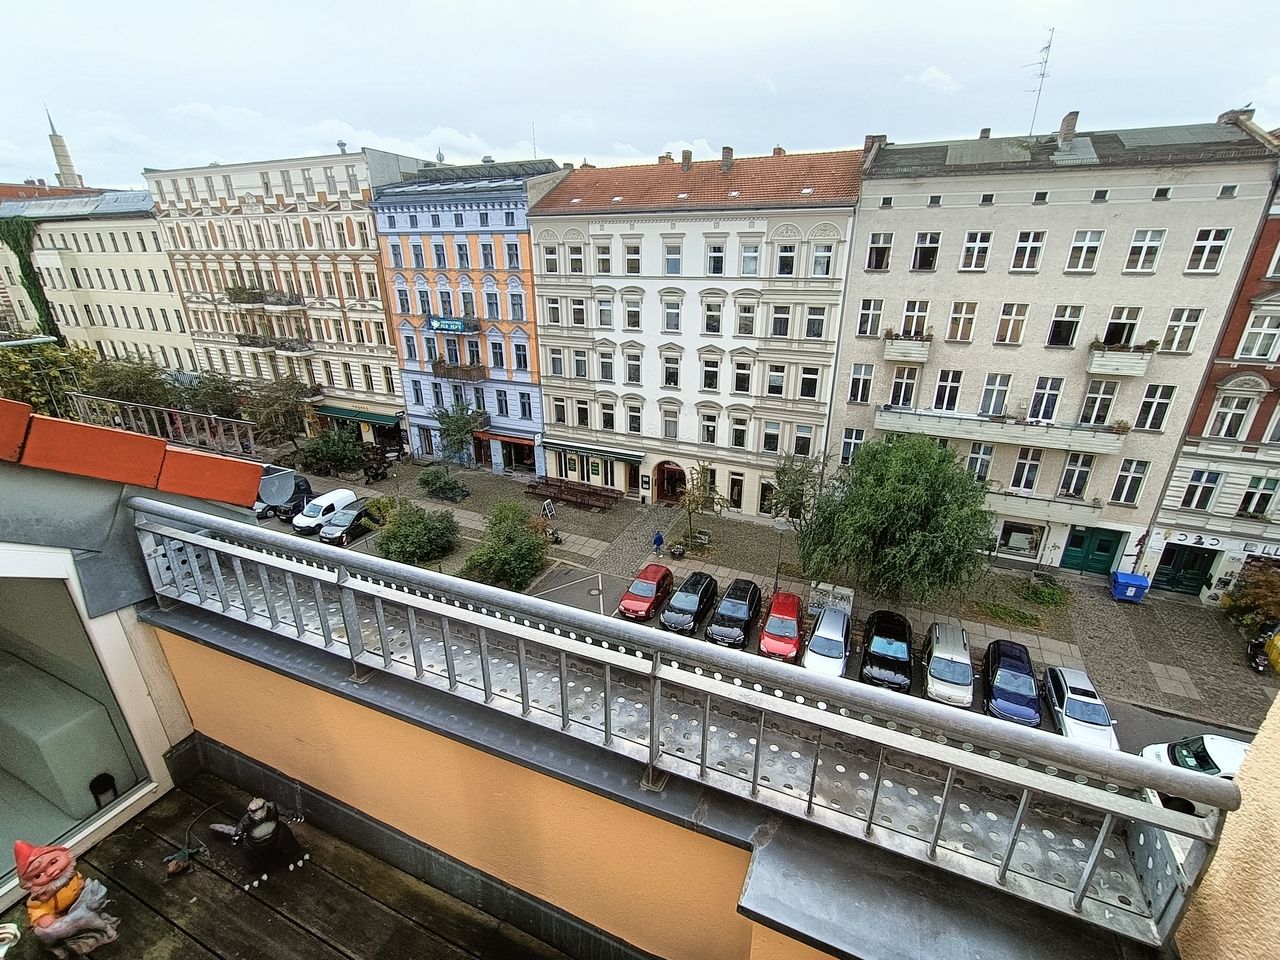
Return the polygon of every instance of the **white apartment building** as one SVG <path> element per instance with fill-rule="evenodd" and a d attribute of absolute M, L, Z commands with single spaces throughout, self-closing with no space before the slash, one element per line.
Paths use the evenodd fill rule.
<path fill-rule="evenodd" d="M 171 370 L 194 372 L 198 366 L 183 302 L 179 297 L 167 255 L 163 251 L 153 202 L 148 191 L 121 191 L 94 195 L 46 198 L 0 203 L 0 217 L 23 216 L 38 222 L 31 255 L 57 326 L 69 342 L 92 348 L 104 359 L 143 358 Z M 37 322 L 37 311 L 22 284 L 17 259 L 7 247 L 0 244 L 0 266 L 20 327 L 33 330 Z"/>
<path fill-rule="evenodd" d="M 666 154 L 653 165 L 575 169 L 530 210 L 548 476 L 611 488 L 644 501 L 671 501 L 680 495 L 691 469 L 703 461 L 714 471 L 714 484 L 732 510 L 748 517 L 771 515 L 772 472 L 782 454 L 816 455 L 823 450 L 861 154 L 857 151 L 788 155 L 779 147 L 766 157 L 735 158 L 727 147 L 719 161 L 693 162 L 687 150 L 679 163 Z"/>
<path fill-rule="evenodd" d="M 989 488 L 999 556 L 1102 573 L 1121 567 L 1152 574 L 1160 553 L 1150 548 L 1148 527 L 1271 191 L 1277 161 L 1264 136 L 1242 113 L 1226 114 L 1215 124 L 1077 133 L 1073 112 L 1056 135 L 974 140 L 904 145 L 868 138 L 839 362 L 841 382 L 832 421 L 832 451 L 847 461 L 860 442 L 881 434 L 921 433 L 945 442 Z"/>
<path fill-rule="evenodd" d="M 377 238 L 370 206 L 373 187 L 412 175 L 428 162 L 372 150 L 350 153 L 321 156 L 143 172 L 156 203 L 164 240 L 187 311 L 200 366 L 238 378 L 263 381 L 291 375 L 318 388 L 316 412 L 323 422 L 359 427 L 363 439 L 401 446 L 403 406 L 395 347 L 388 332 L 379 274 Z"/>

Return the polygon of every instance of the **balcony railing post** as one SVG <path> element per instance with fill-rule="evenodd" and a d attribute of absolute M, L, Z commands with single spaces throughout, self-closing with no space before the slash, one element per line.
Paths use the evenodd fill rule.
<path fill-rule="evenodd" d="M 936 851 L 943 828 L 948 803 L 955 776 L 955 767 L 949 767 L 947 773 L 937 815 L 937 819 L 928 850 L 929 859 L 936 859 Z"/>
<path fill-rule="evenodd" d="M 334 641 L 328 614 L 327 604 L 321 584 L 319 580 L 312 581 L 314 599 L 325 648 L 331 647 Z"/>
<path fill-rule="evenodd" d="M 523 716 L 528 716 L 531 708 L 528 686 L 525 642 L 523 636 L 517 636 L 517 662 L 522 711 Z"/>
<path fill-rule="evenodd" d="M 821 755 L 823 736 L 823 730 L 819 728 L 815 748 L 806 808 L 806 816 L 812 816 L 813 812 L 817 778 L 821 761 Z"/>
<path fill-rule="evenodd" d="M 375 620 L 378 632 L 380 650 L 382 657 L 384 668 L 390 668 L 392 661 L 392 655 L 385 617 L 383 598 L 375 596 L 374 600 L 375 614 Z"/>
<path fill-rule="evenodd" d="M 613 740 L 612 719 L 612 688 L 611 665 L 606 660 L 604 667 L 603 705 L 604 709 L 603 714 L 604 745 L 610 746 Z"/>
<path fill-rule="evenodd" d="M 421 646 L 421 638 L 418 627 L 416 609 L 410 604 L 407 608 L 408 622 L 408 639 L 413 661 L 416 679 L 421 679 L 424 673 L 424 667 Z"/>
<path fill-rule="evenodd" d="M 754 799 L 758 794 L 758 789 L 762 754 L 765 748 L 764 737 L 766 713 L 762 708 L 759 717 L 753 762 L 751 786 L 751 795 Z"/>
<path fill-rule="evenodd" d="M 486 628 L 482 626 L 477 628 L 478 636 L 478 645 L 481 662 L 481 673 L 485 704 L 493 701 L 493 695 L 490 674 L 489 651 Z M 524 666 L 523 657 L 520 657 L 520 668 L 523 672 Z M 527 697 L 523 698 L 527 705 Z"/>
<path fill-rule="evenodd" d="M 1023 789 L 1018 808 L 1014 819 L 1011 825 L 1009 838 L 997 875 L 997 882 L 1003 885 L 1008 871 L 1009 865 L 1015 851 L 1023 820 L 1030 801 L 1030 790 Z"/>
<path fill-rule="evenodd" d="M 450 690 L 456 690 L 458 683 L 456 665 L 452 639 L 452 632 L 449 620 L 445 617 L 441 617 L 441 638 L 444 651 L 447 675 Z"/>
<path fill-rule="evenodd" d="M 710 723 L 712 711 L 712 694 L 708 691 L 705 696 L 702 722 L 699 777 L 704 780 L 706 779 L 708 764 L 708 754 L 710 743 Z"/>
<path fill-rule="evenodd" d="M 229 612 L 231 607 L 224 575 L 222 571 L 218 552 L 211 549 L 208 553 L 210 563 L 210 567 L 223 613 Z"/>
<path fill-rule="evenodd" d="M 1088 886 L 1092 879 L 1112 830 L 1114 822 L 1113 815 L 1109 813 L 1104 816 L 1098 835 L 1086 864 L 1080 880 L 1073 893 L 1072 900 L 1072 908 L 1079 912 L 1086 894 Z"/>
<path fill-rule="evenodd" d="M 570 725 L 570 713 L 568 687 L 567 662 L 567 654 L 562 649 L 559 653 L 559 678 L 562 724 L 562 730 L 568 730 Z"/>
<path fill-rule="evenodd" d="M 874 822 L 874 814 L 880 787 L 884 755 L 884 746 L 880 745 L 871 797 L 867 813 L 867 818 L 864 829 L 864 836 L 869 836 Z"/>

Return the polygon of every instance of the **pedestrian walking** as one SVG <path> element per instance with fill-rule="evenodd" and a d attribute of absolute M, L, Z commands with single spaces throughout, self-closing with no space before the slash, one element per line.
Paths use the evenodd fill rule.
<path fill-rule="evenodd" d="M 654 532 L 653 540 L 654 552 L 656 556 L 661 556 L 664 542 L 664 538 L 662 532 L 659 530 Z"/>

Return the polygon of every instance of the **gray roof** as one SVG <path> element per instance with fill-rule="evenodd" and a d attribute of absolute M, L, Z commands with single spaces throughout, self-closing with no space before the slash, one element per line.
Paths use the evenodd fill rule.
<path fill-rule="evenodd" d="M 1275 150 L 1237 125 L 1229 123 L 1205 123 L 1188 125 L 1077 133 L 1072 140 L 1060 148 L 1057 133 L 1027 137 L 1010 137 L 880 146 L 863 178 L 963 175 L 989 171 L 1052 170 L 1083 166 L 1148 166 L 1224 162 L 1263 158 L 1277 155 Z"/>
<path fill-rule="evenodd" d="M 425 194 L 429 195 L 457 191 L 472 191 L 506 187 L 521 184 L 529 178 L 554 173 L 562 168 L 551 158 L 540 159 L 425 168 L 413 175 L 412 179 L 379 187 L 375 194 L 376 199 L 406 198 Z"/>
<path fill-rule="evenodd" d="M 106 192 L 100 195 L 44 198 L 24 201 L 8 201 L 0 204 L 0 218 L 21 216 L 36 220 L 63 220 L 112 217 L 139 217 L 152 215 L 155 201 L 149 192 L 144 190 Z"/>

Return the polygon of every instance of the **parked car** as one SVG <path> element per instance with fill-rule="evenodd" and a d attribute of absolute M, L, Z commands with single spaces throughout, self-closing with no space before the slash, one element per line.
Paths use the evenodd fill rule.
<path fill-rule="evenodd" d="M 797 594 L 779 591 L 773 595 L 763 627 L 760 632 L 759 653 L 764 656 L 794 663 L 799 657 L 801 647 L 803 616 L 801 599 Z"/>
<path fill-rule="evenodd" d="M 308 535 L 317 533 L 335 514 L 357 500 L 356 494 L 348 489 L 340 488 L 321 495 L 309 501 L 303 509 L 292 518 L 292 526 L 296 532 Z"/>
<path fill-rule="evenodd" d="M 762 602 L 760 589 L 754 582 L 741 578 L 731 581 L 715 610 L 706 631 L 706 639 L 719 644 L 740 648 L 746 647 L 752 627 L 759 617 Z"/>
<path fill-rule="evenodd" d="M 970 707 L 973 700 L 973 673 L 969 642 L 966 631 L 958 625 L 935 622 L 930 626 L 923 651 L 923 658 L 925 669 L 925 693 L 927 698 L 939 702 L 964 708 Z"/>
<path fill-rule="evenodd" d="M 718 593 L 718 585 L 714 578 L 704 572 L 699 571 L 689 574 L 670 598 L 659 617 L 659 627 L 674 632 L 689 635 L 696 634 L 715 603 Z"/>
<path fill-rule="evenodd" d="M 913 664 L 911 649 L 912 632 L 909 622 L 901 615 L 891 611 L 881 610 L 873 613 L 867 618 L 863 642 L 863 657 L 858 678 L 866 683 L 891 689 L 899 692 L 910 693 L 912 684 Z"/>
<path fill-rule="evenodd" d="M 273 515 L 284 521 L 290 521 L 314 496 L 313 491 L 308 478 L 300 474 L 295 474 L 293 482 L 293 491 L 287 500 L 278 505 L 268 505 L 259 501 L 255 503 L 255 511 L 259 519 L 265 519 Z"/>
<path fill-rule="evenodd" d="M 847 666 L 850 636 L 850 618 L 848 613 L 836 607 L 825 607 L 817 618 L 801 659 L 801 666 L 824 676 L 843 677 Z"/>
<path fill-rule="evenodd" d="M 331 516 L 319 533 L 319 539 L 323 542 L 345 546 L 355 541 L 377 527 L 368 507 L 369 499 L 359 499 Z"/>
<path fill-rule="evenodd" d="M 985 651 L 982 665 L 983 679 L 983 710 L 987 715 L 1026 726 L 1039 727 L 1041 719 L 1039 694 L 1029 651 L 1024 645 L 1010 640 L 995 640 L 990 643 Z"/>
<path fill-rule="evenodd" d="M 1084 671 L 1072 668 L 1050 667 L 1044 671 L 1043 686 L 1050 713 L 1058 730 L 1068 738 L 1100 747 L 1116 750 L 1120 749 L 1114 730 L 1114 722 L 1091 680 Z"/>
<path fill-rule="evenodd" d="M 672 591 L 673 577 L 671 570 L 663 564 L 652 563 L 647 565 L 639 572 L 623 594 L 619 603 L 619 613 L 630 619 L 644 621 L 651 619 L 662 606 Z"/>
<path fill-rule="evenodd" d="M 1150 744 L 1141 750 L 1141 756 L 1156 762 L 1227 779 L 1234 779 L 1250 747 L 1248 742 L 1211 734 L 1204 734 L 1169 743 Z M 1179 797 L 1157 794 L 1160 803 L 1168 808 L 1204 817 L 1215 808 Z"/>

